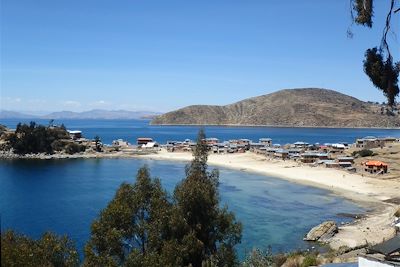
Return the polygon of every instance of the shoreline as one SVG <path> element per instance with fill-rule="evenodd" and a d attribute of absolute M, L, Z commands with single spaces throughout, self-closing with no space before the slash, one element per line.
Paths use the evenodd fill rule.
<path fill-rule="evenodd" d="M 301 128 L 322 129 L 377 129 L 396 130 L 400 130 L 400 126 L 398 127 L 385 127 L 363 126 L 311 126 L 303 125 L 305 126 L 291 125 L 269 125 L 247 124 L 152 124 L 150 121 L 149 125 L 152 126 L 188 126 L 186 127 L 194 126 L 205 127 L 209 126 L 214 127 L 231 127 L 235 128 L 244 127 L 251 127 L 258 128 L 256 127 L 265 128 Z"/>
<path fill-rule="evenodd" d="M 365 216 L 345 225 L 338 225 L 340 231 L 327 243 L 336 250 L 342 246 L 353 247 L 365 244 L 366 239 L 370 243 L 378 243 L 393 236 L 395 232 L 392 226 L 394 210 L 399 208 L 399 204 L 384 202 L 396 198 L 400 199 L 400 182 L 373 178 L 347 172 L 343 170 L 305 166 L 293 161 L 271 160 L 261 155 L 248 152 L 237 154 L 210 154 L 208 160 L 209 166 L 221 167 L 245 172 L 249 172 L 286 180 L 290 182 L 327 190 L 331 193 L 349 200 L 358 204 L 366 209 Z M 188 152 L 168 152 L 164 149 L 159 151 L 144 151 L 129 155 L 125 152 L 101 153 L 96 152 L 79 154 L 55 154 L 51 155 L 39 154 L 27 155 L 22 157 L 14 154 L 11 158 L 9 154 L 0 154 L 0 159 L 36 159 L 40 160 L 65 159 L 94 159 L 98 158 L 111 159 L 143 159 L 169 161 L 188 162 L 192 159 L 192 154 Z"/>
<path fill-rule="evenodd" d="M 366 240 L 371 244 L 379 243 L 391 237 L 395 234 L 395 229 L 390 225 L 393 221 L 393 214 L 399 207 L 399 205 L 384 201 L 396 198 L 400 198 L 400 182 L 382 180 L 350 173 L 343 170 L 304 166 L 292 161 L 286 161 L 269 160 L 262 156 L 247 152 L 242 154 L 210 154 L 208 161 L 209 165 L 247 172 L 250 172 L 285 180 L 291 182 L 327 190 L 331 193 L 349 200 L 358 204 L 366 209 L 364 218 L 354 220 L 352 223 L 344 225 L 338 225 L 340 232 L 330 239 L 328 243 L 334 249 L 338 249 L 343 246 L 352 247 L 356 247 L 365 244 Z M 186 162 L 190 161 L 192 157 L 191 153 L 185 152 L 169 152 L 163 151 L 158 154 L 139 156 L 135 158 L 144 158 L 154 160 L 161 160 Z"/>

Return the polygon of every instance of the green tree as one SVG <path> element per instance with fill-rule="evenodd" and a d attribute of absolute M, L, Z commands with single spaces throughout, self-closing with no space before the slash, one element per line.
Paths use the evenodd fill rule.
<path fill-rule="evenodd" d="M 400 8 L 395 6 L 399 3 L 397 0 L 390 0 L 390 6 L 387 14 L 382 38 L 379 47 L 376 47 L 369 49 L 365 52 L 364 67 L 364 71 L 370 79 L 374 85 L 376 87 L 383 92 L 388 101 L 388 105 L 392 108 L 395 103 L 395 99 L 399 94 L 398 78 L 400 70 L 400 62 L 396 63 L 393 59 L 388 40 L 388 34 L 391 30 L 391 24 L 392 16 L 399 12 Z M 373 11 L 374 9 L 373 0 L 351 0 L 351 13 L 353 21 L 357 24 L 371 28 L 373 24 Z"/>
<path fill-rule="evenodd" d="M 15 133 L 10 136 L 8 140 L 15 153 L 19 154 L 36 153 L 42 153 L 42 152 L 50 154 L 54 152 L 53 147 L 54 147 L 53 143 L 59 140 L 65 139 L 69 139 L 69 135 L 65 128 L 59 127 L 46 127 L 42 125 L 39 125 L 34 122 L 30 122 L 30 124 L 22 124 L 20 123 L 17 125 Z"/>
<path fill-rule="evenodd" d="M 186 178 L 175 188 L 174 195 L 174 199 L 176 207 L 175 214 L 179 218 L 183 218 L 183 224 L 179 231 L 175 233 L 179 242 L 179 246 L 191 248 L 190 250 L 183 250 L 187 253 L 184 258 L 184 265 L 192 264 L 195 267 L 200 266 L 204 260 L 214 257 L 218 266 L 232 266 L 237 264 L 234 246 L 241 242 L 241 237 L 242 225 L 236 221 L 234 214 L 228 211 L 227 207 L 220 208 L 218 185 L 219 185 L 219 174 L 217 170 L 209 172 L 207 164 L 208 154 L 208 147 L 205 142 L 205 135 L 203 130 L 200 130 L 198 137 L 196 146 L 193 152 L 194 157 L 191 163 L 186 167 Z"/>
<path fill-rule="evenodd" d="M 102 211 L 99 218 L 93 222 L 91 229 L 91 237 L 85 248 L 85 266 L 117 266 L 121 265 L 132 266 L 162 266 L 159 256 L 163 248 L 163 242 L 169 238 L 168 226 L 170 207 L 166 193 L 162 188 L 160 180 L 150 178 L 148 167 L 144 167 L 138 170 L 136 182 L 133 185 L 125 183 L 121 185 L 112 201 L 108 204 L 107 208 Z"/>
<path fill-rule="evenodd" d="M 55 235 L 51 233 L 45 233 L 39 240 L 34 240 L 26 236 L 11 231 L 7 231 L 1 234 L 1 266 L 8 267 L 18 267 L 23 266 L 27 267 L 46 266 L 61 266 L 59 267 L 68 266 L 79 266 L 79 259 L 77 250 L 73 242 L 65 236 L 61 237 Z"/>
<path fill-rule="evenodd" d="M 208 266 L 234 266 L 237 262 L 234 246 L 241 241 L 242 225 L 236 221 L 234 214 L 225 207 L 220 207 L 218 188 L 218 171 L 208 172 L 207 167 L 208 149 L 204 141 L 205 135 L 201 130 L 194 153 L 194 158 L 186 169 L 186 178 L 176 186 L 172 200 L 161 186 L 160 180 L 150 178 L 149 170 L 145 166 L 139 170 L 135 184 L 122 184 L 112 200 L 93 223 L 91 229 L 91 237 L 85 247 L 85 266 L 190 266 L 199 267 L 203 265 Z"/>

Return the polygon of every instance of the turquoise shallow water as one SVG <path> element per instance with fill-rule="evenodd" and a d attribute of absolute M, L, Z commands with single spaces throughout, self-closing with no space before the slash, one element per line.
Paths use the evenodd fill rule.
<path fill-rule="evenodd" d="M 171 192 L 176 184 L 184 177 L 184 163 L 175 162 L 129 159 L 89 159 L 85 160 L 28 160 L 0 161 L 0 195 L 1 229 L 12 228 L 32 236 L 37 237 L 47 229 L 60 234 L 67 234 L 73 238 L 81 250 L 89 235 L 91 222 L 108 203 L 122 182 L 133 182 L 137 169 L 146 164 L 150 167 L 152 175 L 159 177 L 167 190 Z M 355 204 L 329 193 L 328 191 L 292 183 L 275 178 L 226 169 L 220 169 L 220 192 L 222 204 L 228 205 L 229 209 L 235 212 L 237 217 L 244 225 L 242 244 L 237 248 L 241 257 L 254 247 L 263 248 L 271 245 L 274 251 L 286 251 L 301 248 L 306 248 L 312 245 L 301 240 L 304 234 L 313 226 L 327 219 L 332 219 L 340 222 L 349 220 L 338 215 L 338 213 L 360 213 L 365 210 Z"/>

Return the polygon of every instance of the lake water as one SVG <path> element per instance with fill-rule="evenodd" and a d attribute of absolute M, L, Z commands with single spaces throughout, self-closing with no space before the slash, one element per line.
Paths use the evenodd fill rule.
<path fill-rule="evenodd" d="M 38 238 L 46 229 L 61 234 L 67 234 L 75 240 L 81 250 L 89 235 L 91 223 L 112 198 L 119 185 L 123 182 L 133 182 L 137 169 L 144 164 L 148 164 L 153 175 L 159 177 L 167 190 L 171 192 L 176 184 L 184 177 L 184 163 L 131 159 L 90 159 L 86 160 L 0 160 L 0 195 L 1 229 L 12 228 Z M 238 248 L 239 254 L 243 257 L 244 253 L 254 247 L 265 248 L 270 244 L 274 251 L 285 251 L 312 246 L 302 241 L 304 234 L 313 226 L 329 218 L 340 222 L 349 220 L 336 215 L 340 213 L 361 213 L 364 209 L 344 199 L 331 195 L 328 191 L 300 185 L 271 177 L 220 168 L 220 188 L 222 204 L 227 204 L 244 226 L 242 243 Z M 301 140 L 311 143 L 354 142 L 355 138 L 371 135 L 378 136 L 393 136 L 400 137 L 400 130 L 372 129 L 281 128 L 261 127 L 214 127 L 205 127 L 207 136 L 226 140 L 238 138 L 248 138 L 256 141 L 262 137 L 271 137 L 274 143 L 284 144 Z M 68 129 L 82 130 L 84 135 L 89 138 L 99 135 L 105 143 L 110 143 L 115 139 L 121 138 L 135 143 L 136 138 L 142 136 L 151 137 L 161 143 L 171 140 L 195 139 L 199 128 L 194 126 L 149 126 L 148 121 L 132 120 L 65 120 L 54 122 L 59 124 L 64 123 Z M 20 120 L 0 120 L 0 124 L 13 128 Z M 48 120 L 40 120 L 37 122 L 47 124 Z"/>
<path fill-rule="evenodd" d="M 267 137 L 272 138 L 273 143 L 285 144 L 300 141 L 311 143 L 325 143 L 344 142 L 353 143 L 355 139 L 370 135 L 379 137 L 390 136 L 400 137 L 400 129 L 364 129 L 322 128 L 291 128 L 269 127 L 234 127 L 206 126 L 205 129 L 207 137 L 215 137 L 221 140 L 226 140 L 242 138 L 247 138 L 257 142 L 259 138 Z M 149 120 L 55 120 L 56 124 L 64 123 L 67 128 L 71 130 L 82 130 L 85 137 L 92 138 L 99 134 L 104 144 L 111 144 L 113 140 L 121 138 L 135 144 L 138 137 L 150 137 L 161 143 L 165 143 L 169 140 L 184 140 L 187 138 L 195 140 L 200 126 L 155 126 L 149 125 Z M 2 119 L 0 123 L 12 128 L 16 128 L 17 123 L 22 120 L 10 119 Z M 36 120 L 37 122 L 47 125 L 49 120 Z M 29 123 L 29 118 L 21 121 Z"/>
<path fill-rule="evenodd" d="M 76 241 L 80 250 L 89 236 L 91 223 L 112 198 L 116 190 L 122 182 L 134 182 L 136 171 L 145 163 L 150 167 L 152 175 L 160 178 L 164 187 L 171 193 L 176 184 L 184 177 L 184 163 L 133 159 L 78 159 L 74 160 L 0 160 L 0 194 L 1 230 L 10 228 L 38 238 L 46 229 L 61 234 L 67 234 Z M 362 213 L 364 209 L 348 201 L 330 194 L 328 191 L 292 183 L 275 178 L 225 169 L 220 169 L 220 191 L 222 204 L 227 204 L 244 226 L 243 239 L 238 249 L 241 256 L 254 247 L 265 248 L 270 244 L 274 251 L 285 251 L 312 246 L 301 240 L 305 233 L 313 226 L 325 220 L 332 219 L 340 222 L 349 220 L 338 215 L 338 213 Z"/>

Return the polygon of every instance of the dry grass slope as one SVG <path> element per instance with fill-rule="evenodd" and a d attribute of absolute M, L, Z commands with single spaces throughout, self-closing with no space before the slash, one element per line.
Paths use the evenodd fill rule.
<path fill-rule="evenodd" d="M 400 115 L 392 116 L 382 115 L 378 105 L 373 104 L 361 101 L 355 98 L 332 90 L 313 88 L 305 88 L 303 89 L 286 89 L 273 93 L 243 100 L 229 105 L 223 106 L 198 105 L 190 106 L 158 116 L 151 123 L 155 125 L 183 125 L 187 124 L 202 125 L 257 125 L 280 126 L 309 127 L 400 127 Z"/>

